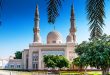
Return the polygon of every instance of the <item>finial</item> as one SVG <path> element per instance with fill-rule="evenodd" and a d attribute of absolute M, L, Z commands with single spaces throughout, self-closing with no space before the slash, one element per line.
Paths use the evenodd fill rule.
<path fill-rule="evenodd" d="M 36 8 L 35 15 L 38 16 L 39 14 L 38 5 L 37 3 Z"/>
<path fill-rule="evenodd" d="M 73 4 L 72 2 L 71 8 L 73 9 Z"/>

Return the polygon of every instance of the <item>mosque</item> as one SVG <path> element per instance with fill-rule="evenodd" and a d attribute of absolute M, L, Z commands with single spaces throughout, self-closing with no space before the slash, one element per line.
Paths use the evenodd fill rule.
<path fill-rule="evenodd" d="M 71 61 L 75 58 L 77 57 L 77 56 L 74 50 L 75 46 L 76 36 L 75 34 L 76 30 L 74 20 L 75 22 L 74 14 L 73 5 L 71 8 L 70 23 L 71 21 L 70 26 L 70 30 L 68 29 L 69 30 L 69 34 L 67 34 L 66 41 L 66 43 L 63 42 L 61 34 L 58 31 L 54 30 L 49 32 L 47 36 L 47 40 L 46 38 L 47 43 L 45 44 L 42 43 L 42 39 L 40 35 L 40 28 L 39 24 L 40 26 L 39 21 L 40 21 L 39 14 L 38 6 L 36 6 L 35 16 L 34 20 L 35 24 L 33 30 L 34 35 L 33 42 L 29 44 L 29 49 L 24 49 L 22 52 L 22 59 L 9 59 L 5 60 L 5 65 L 4 63 L 4 59 L 3 62 L 1 58 L 0 61 L 0 67 L 2 64 L 2 68 L 11 69 L 25 69 L 30 70 L 45 69 L 46 67 L 44 66 L 43 57 L 45 55 L 60 55 L 64 56 L 70 61 Z"/>

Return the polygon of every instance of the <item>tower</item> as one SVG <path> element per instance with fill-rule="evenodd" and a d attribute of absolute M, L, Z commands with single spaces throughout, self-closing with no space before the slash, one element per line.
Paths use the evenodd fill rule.
<path fill-rule="evenodd" d="M 34 37 L 33 42 L 40 43 L 41 43 L 40 31 L 39 24 L 40 18 L 39 17 L 39 13 L 38 6 L 37 4 L 36 8 L 34 21 L 35 23 L 33 30 L 34 34 Z"/>
<path fill-rule="evenodd" d="M 75 21 L 74 14 L 73 3 L 71 6 L 71 14 L 70 23 L 71 21 L 70 33 L 73 37 L 73 41 L 75 42 L 76 41 L 76 37 L 75 32 L 76 32 Z"/>

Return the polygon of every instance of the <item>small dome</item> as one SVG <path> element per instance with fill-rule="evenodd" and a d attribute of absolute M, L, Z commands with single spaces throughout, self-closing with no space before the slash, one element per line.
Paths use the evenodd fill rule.
<path fill-rule="evenodd" d="M 66 41 L 67 43 L 72 42 L 73 42 L 73 36 L 70 34 L 69 34 L 66 39 Z"/>
<path fill-rule="evenodd" d="M 52 31 L 48 33 L 47 38 L 47 43 L 49 44 L 54 43 L 58 43 L 56 44 L 61 43 L 62 43 L 62 38 L 60 33 L 56 31 Z"/>

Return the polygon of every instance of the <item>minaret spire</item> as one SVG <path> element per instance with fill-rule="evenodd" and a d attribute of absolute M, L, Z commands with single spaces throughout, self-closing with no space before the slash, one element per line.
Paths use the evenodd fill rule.
<path fill-rule="evenodd" d="M 39 30 L 39 22 L 40 18 L 39 20 L 39 15 L 38 4 L 36 7 L 35 16 L 35 20 L 34 18 L 35 24 L 35 28 L 38 28 Z"/>
<path fill-rule="evenodd" d="M 73 40 L 75 43 L 76 39 L 76 35 L 75 34 L 76 30 L 75 23 L 74 13 L 73 4 L 71 6 L 71 16 L 70 20 L 71 24 L 70 33 L 73 37 Z"/>
<path fill-rule="evenodd" d="M 41 43 L 41 39 L 40 35 L 39 31 L 40 33 L 39 22 L 40 18 L 39 17 L 39 13 L 38 6 L 37 4 L 36 8 L 34 22 L 35 20 L 35 24 L 33 30 L 34 34 L 34 38 L 33 42 Z"/>
<path fill-rule="evenodd" d="M 71 17 L 75 18 L 74 17 L 74 14 L 73 3 L 71 6 Z"/>

